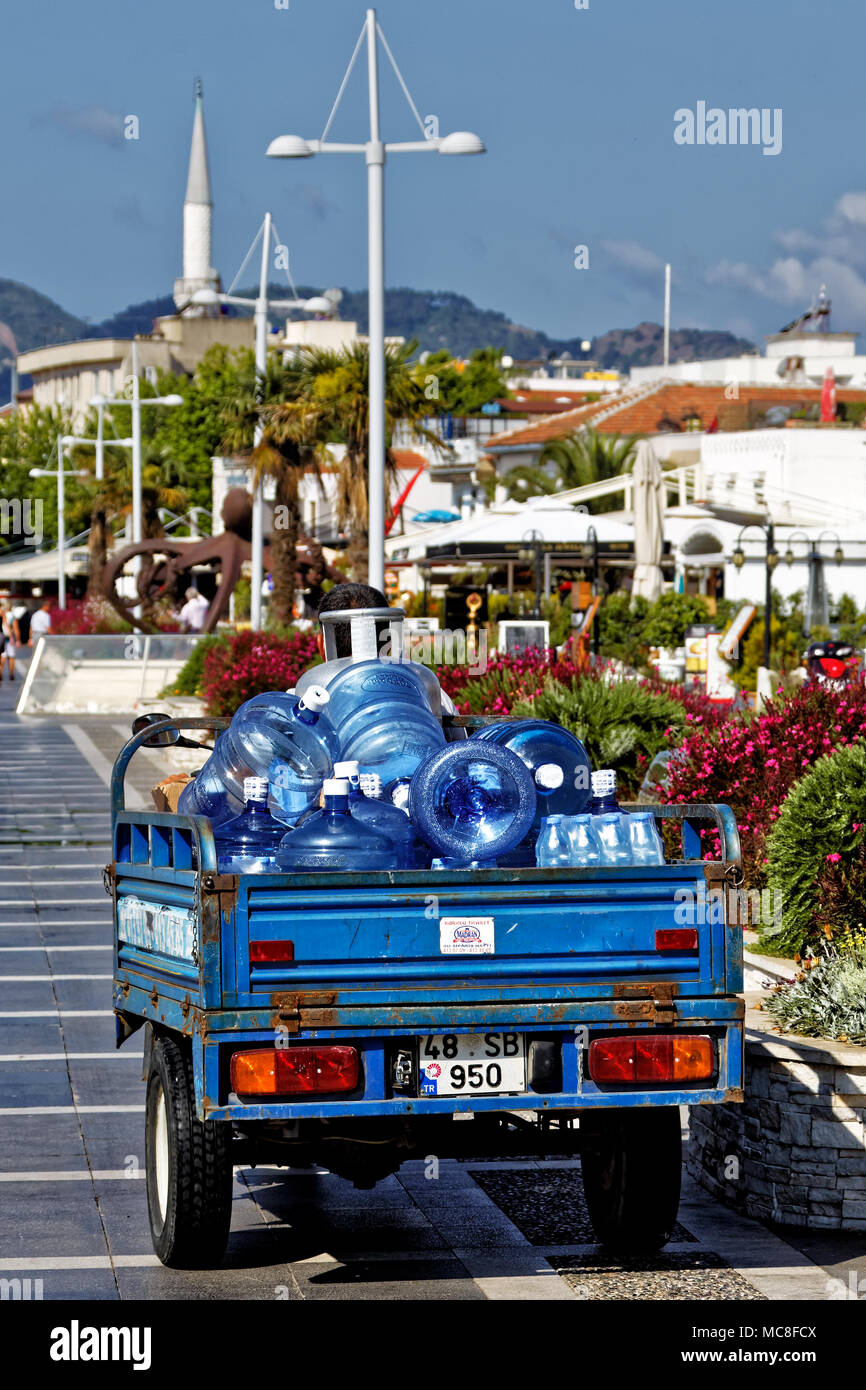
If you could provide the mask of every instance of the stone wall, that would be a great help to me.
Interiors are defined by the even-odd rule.
[[[718,1199],[750,1216],[790,1226],[866,1231],[866,1048],[821,1040],[791,1039],[751,1031],[747,1033],[745,1103],[692,1107],[690,1111],[690,1141],[685,1150],[688,1171]]]

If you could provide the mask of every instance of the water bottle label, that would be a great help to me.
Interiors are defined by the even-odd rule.
[[[297,856],[295,863],[296,868],[304,866],[329,868],[328,867],[338,868],[345,864],[345,855],[324,854],[320,855],[311,854]]]
[[[495,953],[494,924],[494,917],[457,916],[457,917],[440,917],[440,953],[444,955],[483,955]]]
[[[372,673],[362,682],[362,689],[369,690],[388,688],[405,689],[417,694],[417,685],[413,680],[393,670],[388,669]]]

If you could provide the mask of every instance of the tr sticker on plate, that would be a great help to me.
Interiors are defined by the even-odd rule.
[[[495,953],[494,930],[494,918],[489,916],[451,916],[440,918],[440,952],[444,955],[483,955]]]

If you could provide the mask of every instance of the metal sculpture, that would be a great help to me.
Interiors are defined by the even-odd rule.
[[[111,556],[104,567],[100,585],[103,595],[123,620],[142,632],[160,631],[156,624],[134,610],[140,608],[146,613],[162,600],[178,598],[185,586],[184,576],[196,568],[207,566],[218,572],[219,580],[202,629],[206,633],[213,631],[220,619],[227,615],[230,597],[240,577],[244,562],[251,560],[252,499],[243,488],[234,488],[227,493],[221,513],[225,530],[219,535],[186,541],[164,536],[125,547]],[[345,576],[327,561],[317,541],[299,534],[296,555],[298,588],[318,590],[325,579],[343,580]],[[119,593],[116,586],[127,564],[139,556],[141,562],[135,577],[135,592],[129,596]],[[266,572],[272,567],[271,545],[265,541],[263,548],[263,567]]]

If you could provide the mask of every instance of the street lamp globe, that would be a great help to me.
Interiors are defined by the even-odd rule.
[[[333,307],[332,303],[323,296],[315,296],[301,302],[301,306],[306,312],[315,313],[330,313]]]
[[[267,157],[282,158],[309,158],[315,153],[305,139],[296,135],[287,134],[276,138],[269,144],[266,153]]]
[[[472,155],[486,153],[483,141],[477,134],[466,131],[456,131],[442,138],[439,143],[438,153],[448,155]]]
[[[745,554],[740,544],[738,544],[732,555],[732,561],[734,565],[738,570],[742,569],[745,562]]]
[[[181,395],[174,393],[176,394],[170,394],[160,399],[159,403],[163,405],[175,407],[184,405],[184,399]]]
[[[196,306],[209,307],[219,305],[221,301],[221,297],[219,293],[211,288],[203,287],[192,294],[190,302]]]
[[[766,557],[766,562],[767,568],[771,571],[775,569],[779,561],[780,557],[778,552],[774,550],[769,550]]]

